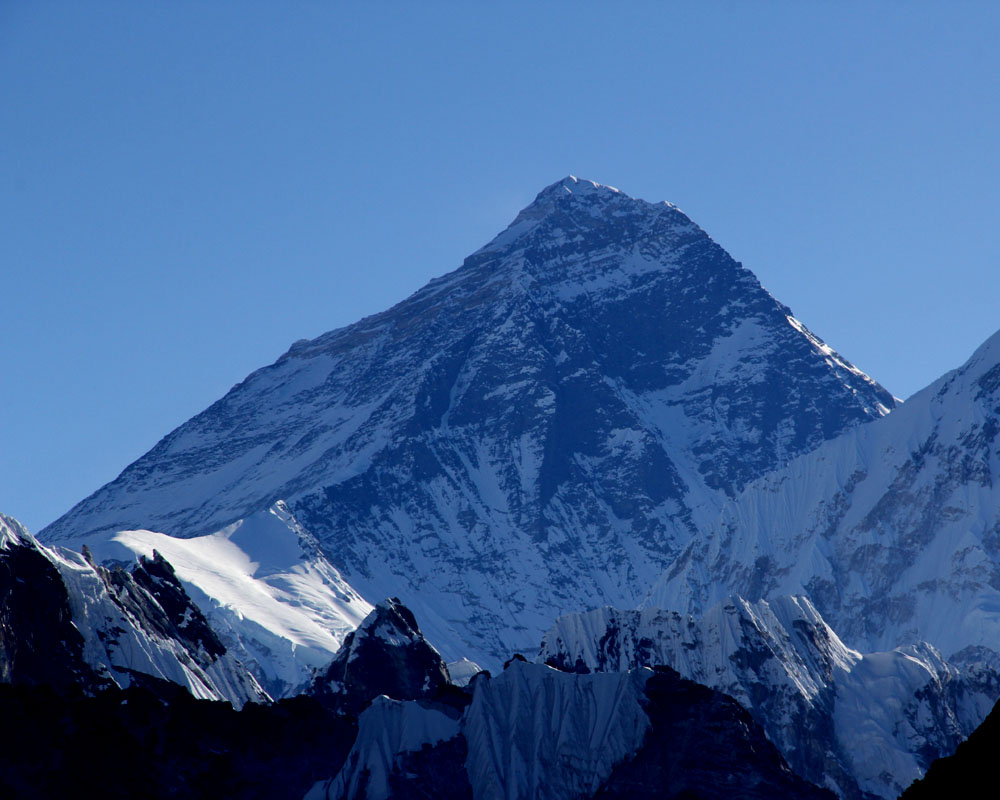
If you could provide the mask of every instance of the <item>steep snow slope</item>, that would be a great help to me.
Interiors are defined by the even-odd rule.
[[[389,800],[395,796],[421,797],[415,792],[402,795],[398,792],[400,774],[408,771],[400,768],[406,756],[453,739],[459,735],[458,715],[442,708],[427,707],[413,701],[399,701],[380,695],[361,716],[358,736],[343,768],[335,778],[316,784],[306,796],[306,800],[323,800],[345,798],[372,800]],[[451,797],[448,786],[443,784],[433,796],[443,798]],[[438,778],[443,780],[446,776],[438,774]]]
[[[179,579],[230,651],[238,655],[275,698],[302,688],[312,677],[313,671],[328,664],[348,636],[372,609],[342,578],[321,552],[315,539],[295,519],[281,501],[270,508],[234,523],[213,534],[183,540],[144,530],[118,532],[110,539],[100,534],[70,542],[75,549],[86,545],[98,561],[129,563],[158,551],[173,567]]]
[[[639,749],[650,723],[640,703],[649,670],[604,675],[570,676],[543,666],[516,662],[495,679],[477,680],[473,701],[466,714],[463,730],[468,746],[467,770],[477,798],[574,797],[593,793],[627,755]]]
[[[826,618],[852,647],[878,651],[921,640],[928,641],[950,658],[977,660],[982,654],[958,652],[978,645],[1000,651],[1000,390],[1000,332],[983,344],[967,363],[924,389],[888,418],[852,430],[746,488],[713,526],[691,543],[650,594],[648,604],[699,612],[733,591],[752,600],[784,594],[807,594]]]
[[[623,611],[608,608],[561,617],[545,636],[538,659],[566,670],[613,672],[663,664],[678,670],[683,676],[730,695],[747,708],[797,772],[810,781],[833,789],[842,797],[863,797],[865,792],[892,799],[923,772],[933,759],[948,753],[981,722],[1000,689],[1000,676],[975,670],[965,673],[945,662],[928,644],[863,655],[846,647],[805,597],[781,597],[752,604],[733,596],[698,618],[658,609]]]
[[[160,558],[143,559],[131,572],[95,567],[85,556],[65,549],[43,547],[15,520],[0,515],[0,587],[3,598],[0,673],[7,681],[60,685],[75,684],[89,692],[113,685],[127,687],[147,676],[183,685],[197,698],[231,701],[238,708],[246,702],[268,699],[252,675],[228,653],[178,583],[170,566]]]
[[[349,584],[368,600],[399,594],[449,660],[463,655],[493,667],[512,651],[533,647],[555,614],[601,603],[634,607],[654,580],[688,546],[699,523],[715,517],[722,502],[749,481],[845,430],[884,414],[896,403],[887,392],[817,339],[678,208],[633,199],[611,188],[569,177],[545,189],[499,236],[452,271],[386,312],[294,346],[272,366],[259,370],[42,533],[47,542],[141,528],[186,538],[215,531],[284,499]]]

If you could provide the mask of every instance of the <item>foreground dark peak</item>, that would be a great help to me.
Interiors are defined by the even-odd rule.
[[[649,734],[635,756],[618,765],[607,782],[594,797],[603,799],[619,798],[635,800],[669,797],[729,798],[738,797],[748,800],[769,800],[777,797],[816,800],[835,800],[833,791],[808,782],[791,770],[763,730],[739,704],[727,695],[682,678],[672,669],[659,667],[645,685],[646,711],[651,723]]]
[[[283,499],[352,587],[369,600],[398,594],[413,608],[449,661],[464,656],[494,668],[511,652],[534,648],[554,613],[601,604],[632,607],[724,501],[746,483],[845,430],[882,415],[896,404],[890,394],[815,337],[747,271],[675,207],[635,199],[608,187],[568,178],[547,188],[499,235],[460,266],[389,310],[295,346],[276,363],[253,374],[210,408],[173,432],[118,477],[43,532],[44,539],[66,541],[140,527],[183,537],[210,533]]]
[[[922,779],[915,782],[902,794],[900,800],[934,800],[947,797],[992,797],[996,791],[996,764],[997,754],[1000,749],[1000,703],[998,703],[984,721],[952,755],[935,761]]]
[[[81,686],[89,689],[103,685],[102,677],[84,658],[84,638],[73,623],[68,594],[58,571],[39,550],[26,530],[14,519],[0,515],[0,654],[0,683],[20,685]]]
[[[496,679],[484,672],[465,690],[443,684],[432,698],[433,673],[419,681],[418,663],[424,642],[412,614],[395,599],[379,604],[344,649],[345,661],[362,680],[370,705],[361,712],[303,696],[264,705],[247,704],[239,713],[228,704],[194,700],[186,691],[165,681],[122,689],[112,686],[89,697],[76,686],[0,686],[0,714],[16,735],[0,751],[0,795],[8,798],[61,796],[72,793],[103,797],[352,798],[401,798],[542,797],[558,800],[605,797],[675,797],[729,798],[736,787],[740,797],[830,799],[831,795],[795,776],[753,719],[731,697],[684,679],[668,668],[596,675],[569,674],[516,659]],[[384,648],[395,648],[398,664],[415,674],[408,687],[385,696],[372,673],[392,657]],[[147,563],[157,578],[170,582],[169,566],[157,558]]]
[[[447,667],[436,650],[424,638],[411,611],[396,598],[390,598],[376,606],[355,631],[348,635],[341,649],[330,665],[316,676],[308,692],[327,707],[342,713],[357,714],[376,697],[383,695],[398,700],[411,700],[434,697],[449,681]]]

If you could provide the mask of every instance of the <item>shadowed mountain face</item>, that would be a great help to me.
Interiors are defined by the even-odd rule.
[[[492,666],[512,651],[532,648],[557,613],[604,604],[635,607],[658,574],[690,543],[697,525],[715,517],[722,502],[756,477],[850,428],[884,414],[896,404],[887,392],[813,336],[743,268],[677,208],[631,198],[609,187],[569,178],[547,187],[499,236],[455,270],[384,313],[295,346],[273,365],[256,372],[40,534],[47,541],[70,541],[95,533],[144,527],[184,538],[213,531],[283,499],[351,585],[369,600],[398,594],[415,612],[449,661],[463,654]]]

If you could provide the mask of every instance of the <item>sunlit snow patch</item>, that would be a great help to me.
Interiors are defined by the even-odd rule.
[[[148,530],[119,531],[109,540],[99,536],[76,544],[87,544],[98,561],[129,560],[158,551],[174,568],[177,575],[229,649],[246,663],[274,697],[288,693],[309,679],[313,670],[329,662],[349,633],[356,628],[373,607],[351,588],[320,551],[313,538],[295,519],[281,500],[268,509],[238,521],[213,534],[189,539],[180,539]]]
[[[448,672],[452,683],[459,686],[466,686],[475,675],[483,671],[482,667],[476,663],[466,658],[462,658],[456,661],[450,662],[447,665]]]

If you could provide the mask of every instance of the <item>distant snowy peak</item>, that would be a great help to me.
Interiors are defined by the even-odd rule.
[[[476,254],[516,248],[518,240],[538,239],[538,233],[547,234],[552,221],[565,222],[571,216],[570,228],[578,227],[581,223],[595,225],[602,217],[645,216],[661,218],[665,213],[677,228],[701,231],[675,206],[666,202],[656,204],[632,198],[613,187],[569,176],[543,189],[531,204],[522,210],[509,226]],[[536,230],[543,221],[546,226],[540,231]]]
[[[536,202],[544,198],[552,196],[561,196],[565,194],[572,194],[579,197],[594,196],[602,196],[608,198],[623,194],[619,189],[587,179],[581,179],[573,175],[569,175],[565,178],[555,182],[544,189],[537,195]]]
[[[385,312],[295,346],[274,364],[257,371],[42,533],[49,542],[142,529],[185,538],[206,535],[263,512],[281,498],[346,582],[368,601],[397,595],[413,609],[449,661],[465,657],[494,668],[512,652],[534,647],[555,613],[598,603],[631,607],[740,487],[835,435],[883,415],[896,404],[890,394],[806,330],[756,279],[674,206],[639,201],[610,188],[570,177],[544,190],[510,227],[454,270]]]
[[[516,227],[523,218],[540,218],[550,211],[554,203],[570,201],[603,204],[622,200],[634,201],[616,188],[570,175],[549,185],[537,194],[533,202],[519,213],[509,228]]]
[[[791,462],[788,466],[751,484],[663,575],[646,602],[695,611],[718,602],[721,595],[736,591],[753,599],[789,593],[807,593],[851,646],[876,650],[925,639],[949,656],[970,646],[998,649],[1000,638],[1000,332],[984,343],[966,363],[921,391],[890,417],[852,430]]]
[[[390,322],[440,322],[440,314],[512,299],[530,299],[537,302],[569,301],[625,288],[640,276],[669,270],[674,260],[691,244],[712,242],[706,234],[674,205],[664,202],[656,204],[634,199],[618,190],[570,176],[543,190],[508,227],[490,242],[464,260],[462,267],[435,279],[407,299],[388,310],[314,339],[297,341],[283,358],[318,356],[340,348],[341,343],[357,344],[359,333],[374,333]],[[752,285],[760,286],[748,271]]]
[[[26,539],[30,539],[30,535],[27,530],[19,521],[12,517],[0,513],[0,549],[8,549],[9,547],[24,544]]]

